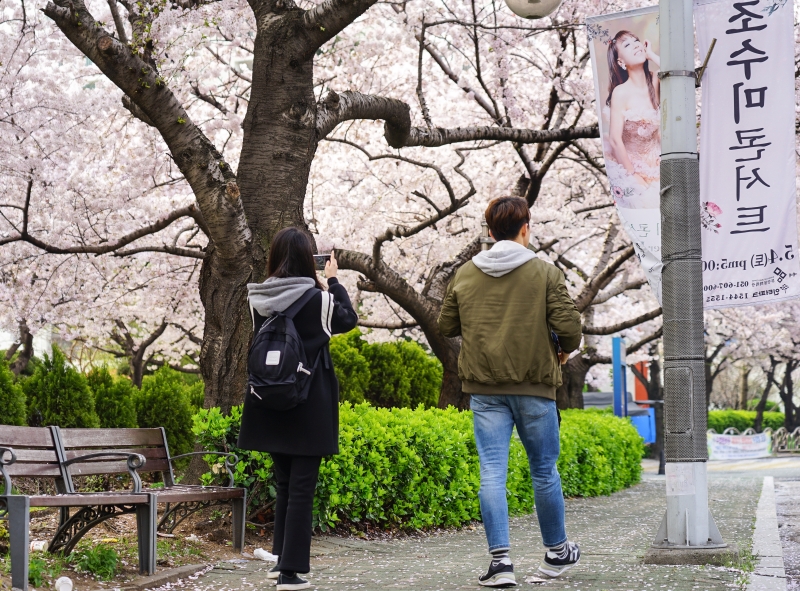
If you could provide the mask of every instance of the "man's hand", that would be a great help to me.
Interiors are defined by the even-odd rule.
[[[561,366],[562,365],[566,364],[570,356],[570,354],[568,353],[562,352],[558,354],[558,355]]]

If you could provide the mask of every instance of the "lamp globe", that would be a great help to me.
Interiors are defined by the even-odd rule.
[[[560,5],[563,0],[505,0],[506,3],[510,10],[519,16],[528,19],[537,19],[545,17],[553,13]]]

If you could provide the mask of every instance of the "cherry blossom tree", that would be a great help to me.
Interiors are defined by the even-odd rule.
[[[644,284],[629,242],[619,233],[597,145],[583,16],[600,8],[590,3],[567,2],[554,17],[532,24],[518,21],[504,7],[442,2],[381,4],[368,0],[330,0],[298,6],[289,0],[139,3],[111,2],[48,2],[43,16],[24,3],[4,12],[2,117],[0,123],[5,166],[2,179],[9,202],[2,206],[3,287],[13,304],[7,323],[56,324],[75,334],[106,334],[138,364],[146,357],[140,348],[164,325],[165,342],[202,343],[198,361],[207,387],[206,404],[229,408],[243,392],[250,323],[245,304],[246,282],[263,279],[270,237],[283,226],[299,225],[336,243],[343,267],[353,270],[364,325],[410,331],[425,337],[446,368],[441,404],[465,405],[455,371],[458,343],[444,340],[435,329],[438,306],[449,277],[479,248],[480,212],[490,198],[517,191],[532,206],[537,251],[564,270],[586,322],[586,347],[568,363],[562,405],[580,405],[580,392],[590,366],[607,361],[599,336],[630,331],[634,350],[657,338],[659,309]],[[141,324],[139,345],[123,335],[133,321]],[[171,363],[180,363],[186,351],[176,351]]]

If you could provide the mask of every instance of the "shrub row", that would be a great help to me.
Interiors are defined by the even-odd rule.
[[[708,412],[708,428],[713,429],[718,433],[723,433],[726,428],[733,427],[742,432],[749,428],[753,428],[755,424],[756,411],[730,410],[713,410]],[[775,412],[764,412],[763,417],[763,428],[769,428],[776,430],[783,427],[785,418],[783,413]]]
[[[367,401],[375,406],[416,408],[420,403],[427,407],[437,406],[442,379],[443,369],[438,359],[428,353],[415,341],[396,341],[371,344],[364,340],[358,328],[349,333],[331,338],[330,348],[335,370],[340,383],[340,399],[355,404]]]
[[[193,449],[192,415],[202,403],[203,393],[202,380],[189,385],[183,375],[165,366],[153,374],[144,378],[141,390],[135,388],[127,377],[114,377],[106,367],[93,368],[87,376],[69,365],[63,352],[54,344],[51,354],[35,365],[32,375],[16,381],[5,360],[0,356],[0,424],[41,426],[56,425],[63,427],[104,428],[133,427],[165,427],[171,452],[176,455]]]
[[[381,526],[413,529],[440,526],[455,526],[480,518],[479,499],[479,465],[473,434],[471,412],[430,408],[376,408],[366,404],[351,405],[345,402],[340,407],[340,454],[323,460],[314,503],[314,524],[326,530],[341,521],[368,522]],[[609,494],[640,481],[643,442],[630,422],[607,414],[573,410],[562,413],[561,451],[558,464],[565,496],[592,496]],[[235,472],[236,484],[250,489],[251,512],[274,500],[275,488],[270,454],[241,450],[236,445],[241,417],[241,407],[234,407],[230,415],[223,415],[218,408],[198,411],[194,419],[194,432],[203,448],[236,453],[240,459]],[[525,451],[516,435],[511,442],[507,490],[510,514],[530,513],[533,505],[533,493]],[[202,477],[209,485],[216,477],[213,470]]]

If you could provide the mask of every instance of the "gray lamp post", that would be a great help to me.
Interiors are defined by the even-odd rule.
[[[708,508],[706,427],[707,411],[705,392],[700,205],[699,194],[699,166],[697,148],[692,0],[660,0],[661,86],[661,132],[662,136],[661,185],[663,288],[665,434],[666,448],[667,510],[653,545],[656,555],[661,550],[719,549],[725,546]]]

